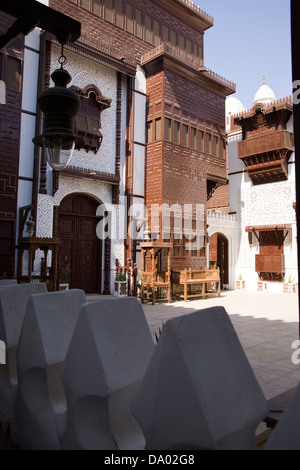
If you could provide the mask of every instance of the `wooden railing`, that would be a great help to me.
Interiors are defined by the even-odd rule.
[[[278,150],[285,149],[293,150],[294,144],[293,134],[287,131],[283,130],[284,131],[278,131],[262,136],[247,139],[238,143],[238,158],[244,158],[248,156],[260,154]]]
[[[285,256],[283,255],[256,255],[255,260],[256,272],[261,273],[274,273],[279,274],[284,273],[285,269]]]

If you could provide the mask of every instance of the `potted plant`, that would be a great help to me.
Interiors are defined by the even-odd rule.
[[[293,284],[295,277],[293,277],[290,275],[283,277],[283,293],[294,293],[296,289],[295,290],[295,285]]]
[[[65,290],[69,289],[70,279],[70,274],[71,270],[70,268],[70,264],[64,266],[61,266],[60,270],[59,279],[59,290]]]
[[[246,288],[246,283],[241,274],[240,274],[237,280],[236,281],[236,290],[245,290]]]
[[[264,278],[260,277],[259,281],[258,279],[257,290],[258,292],[262,292],[267,291],[267,282],[262,279]]]
[[[119,272],[115,281],[114,297],[115,296],[126,296],[127,294],[127,277],[126,273]]]

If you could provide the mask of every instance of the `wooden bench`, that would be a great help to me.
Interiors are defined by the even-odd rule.
[[[188,298],[203,296],[202,297],[204,300],[207,295],[214,295],[217,293],[220,298],[221,292],[221,288],[220,275],[219,268],[213,270],[209,269],[194,271],[190,268],[191,269],[180,271],[180,279],[179,283],[184,286],[184,295],[179,296],[183,298],[186,302]],[[202,285],[201,293],[193,294],[188,294],[188,287],[193,285]],[[213,292],[209,292],[209,284],[217,284],[217,288]]]

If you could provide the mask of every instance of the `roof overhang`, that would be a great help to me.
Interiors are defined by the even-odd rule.
[[[293,227],[292,226],[291,224],[279,224],[275,225],[264,225],[250,226],[246,226],[245,231],[249,233],[250,232],[257,232],[276,231],[280,231],[289,230]]]
[[[16,18],[16,20],[5,34],[0,35],[0,49],[6,46],[10,41],[14,39],[20,34],[26,35],[37,26],[46,31],[55,35],[57,39],[61,44],[65,44],[70,41],[74,42],[81,36],[81,23],[70,17],[64,14],[42,4],[38,1],[34,0],[1,0],[0,11],[4,12]]]
[[[173,48],[166,44],[162,44],[142,56],[140,64],[144,69],[148,77],[167,70],[174,72],[185,79],[190,79],[190,80],[214,90],[225,96],[235,93],[236,89],[236,85],[223,77],[197,64],[189,63],[185,59],[180,57]]]

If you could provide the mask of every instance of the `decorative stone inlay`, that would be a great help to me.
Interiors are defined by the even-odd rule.
[[[102,95],[112,100],[111,107],[105,110],[101,115],[101,121],[103,136],[103,141],[100,149],[96,154],[92,151],[87,153],[85,149],[75,151],[72,161],[72,165],[80,168],[84,168],[92,171],[94,170],[111,174],[115,174],[116,142],[117,82],[117,72],[101,64],[94,62],[83,56],[79,56],[70,50],[66,52],[68,62],[65,67],[72,77],[72,81],[68,86],[75,86],[83,89],[87,85],[92,83],[101,91]],[[60,48],[53,44],[52,50],[51,67],[51,73],[58,67],[58,59],[60,55]]]
[[[295,199],[295,187],[293,183],[277,183],[273,185],[267,184],[255,187],[253,187],[246,192],[246,204],[247,210],[245,215],[246,217],[246,225],[269,225],[289,223],[295,223],[295,211],[293,210],[292,203]]]

